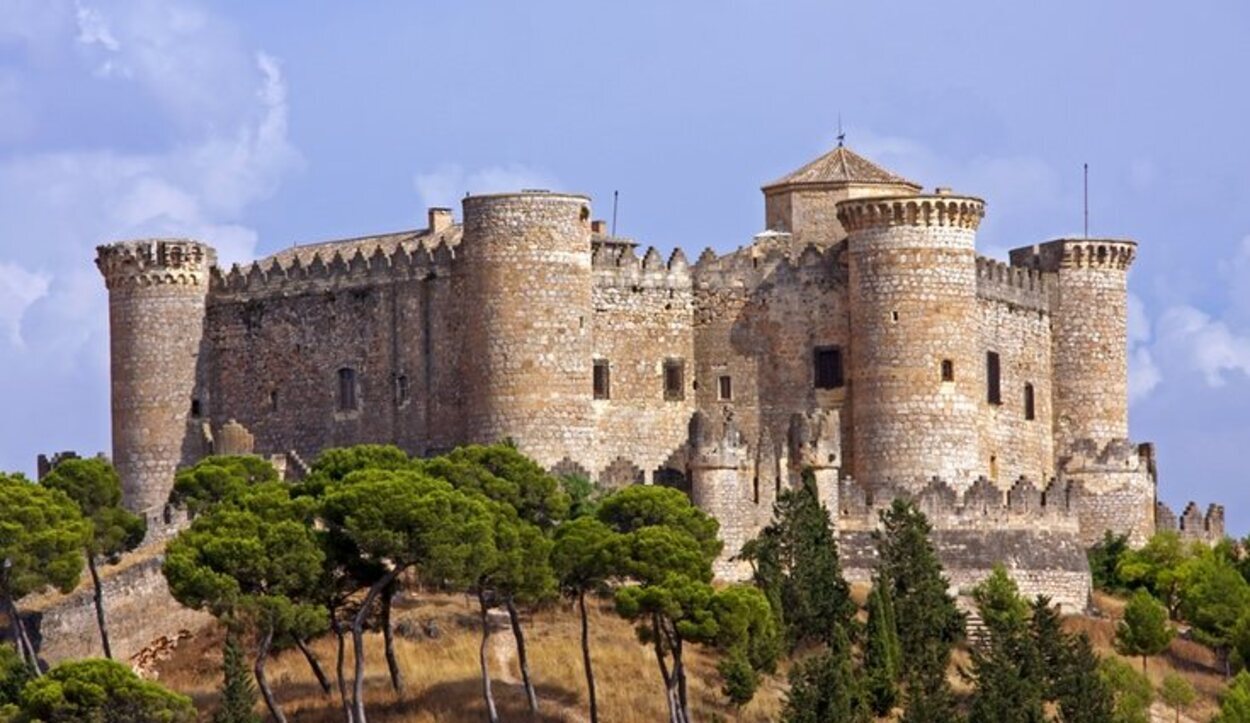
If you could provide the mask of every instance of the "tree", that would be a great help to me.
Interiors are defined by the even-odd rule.
[[[1130,550],[1127,534],[1116,534],[1107,529],[1102,539],[1088,550],[1087,555],[1093,583],[1097,589],[1115,592],[1124,590],[1124,583],[1119,574],[1119,566],[1121,561]]]
[[[1111,720],[1115,723],[1149,723],[1149,708],[1153,700],[1153,688],[1144,674],[1138,672],[1121,660],[1112,657],[1103,659],[1099,664],[1098,675],[1112,693],[1114,700],[1114,713]]]
[[[616,569],[621,551],[621,536],[594,517],[577,517],[557,527],[555,532],[554,545],[551,555],[551,562],[563,593],[577,601],[581,624],[581,643],[584,669],[587,683],[591,723],[598,723],[598,712],[594,677],[590,650],[586,595],[603,588]]]
[[[27,682],[33,678],[33,671],[27,662],[16,650],[5,645],[0,645],[0,711],[7,705],[14,705],[20,702],[20,693]],[[0,720],[3,720],[2,714]]]
[[[1163,678],[1160,690],[1160,696],[1163,702],[1174,709],[1176,722],[1179,723],[1181,711],[1191,705],[1196,700],[1196,693],[1192,685],[1183,677],[1174,673],[1169,673]]]
[[[1156,655],[1166,649],[1175,633],[1175,629],[1169,624],[1167,610],[1146,591],[1138,590],[1131,597],[1124,611],[1124,617],[1117,626],[1115,644],[1117,652],[1129,656],[1142,656],[1142,673],[1146,673],[1148,656]]]
[[[902,655],[894,615],[894,607],[890,586],[877,582],[873,586],[867,602],[868,610],[867,632],[864,655],[865,685],[871,709],[879,717],[887,716],[898,701],[898,685]]]
[[[363,625],[370,608],[386,587],[407,570],[415,569],[424,581],[457,589],[466,589],[474,582],[477,562],[488,557],[493,551],[493,520],[485,501],[456,490],[449,484],[414,469],[358,471],[326,490],[322,507],[323,521],[328,533],[353,545],[363,559],[384,567],[385,573],[371,584],[351,623],[355,662],[352,708],[356,723],[367,723],[363,695],[364,674]]]
[[[16,601],[32,593],[51,587],[67,593],[77,585],[83,566],[82,552],[88,544],[92,530],[72,500],[62,492],[33,484],[20,475],[0,475],[0,605],[8,617],[19,653],[37,677],[41,673],[35,649],[23,623]]]
[[[1163,531],[1153,535],[1141,549],[1129,551],[1123,555],[1117,567],[1117,575],[1128,586],[1144,587],[1166,606],[1170,617],[1177,617],[1179,612],[1180,592],[1183,586],[1184,563],[1189,559],[1191,552],[1175,531]]]
[[[713,602],[716,593],[711,586],[712,562],[720,550],[716,521],[692,505],[682,492],[669,488],[639,485],[625,488],[605,499],[599,509],[599,519],[625,537],[622,547],[621,572],[632,584],[618,588],[615,595],[617,612],[636,625],[641,642],[652,644],[665,688],[671,723],[690,723],[683,652],[687,643],[714,643],[718,631]]]
[[[568,519],[572,520],[584,517],[594,517],[597,511],[599,499],[599,490],[589,478],[583,475],[572,474],[559,477],[561,488],[570,500]]]
[[[103,590],[97,566],[97,559],[109,560],[140,545],[146,532],[146,524],[143,518],[128,511],[122,505],[122,490],[120,478],[111,463],[101,458],[85,459],[62,460],[42,481],[43,486],[63,492],[76,504],[81,513],[91,524],[92,532],[85,550],[87,566],[93,583],[93,597],[104,656],[112,660],[104,602]]]
[[[827,642],[835,638],[837,628],[850,632],[856,608],[849,595],[849,587],[842,575],[836,540],[828,512],[819,502],[812,473],[805,470],[800,488],[783,491],[774,505],[772,522],[744,547],[739,556],[753,564],[755,584],[766,593],[793,649],[803,642]]]
[[[924,515],[910,502],[896,499],[890,508],[881,513],[881,529],[873,533],[878,553],[877,577],[879,584],[888,585],[894,602],[895,619],[902,653],[902,672],[908,687],[904,721],[934,721],[949,720],[955,717],[953,697],[946,676],[952,646],[963,634],[964,620],[948,590],[949,586],[930,539],[930,526]]]
[[[1234,677],[1224,694],[1218,719],[1219,723],[1250,723],[1250,672],[1243,670]]]
[[[1068,637],[1063,648],[1061,664],[1056,672],[1052,673],[1053,683],[1053,697],[1066,723],[1103,723],[1113,719],[1116,704],[1114,692],[1104,677],[1099,674],[1100,666],[1099,658],[1094,652],[1087,636],[1083,634]]]
[[[308,499],[292,499],[285,483],[260,484],[210,509],[168,544],[163,570],[174,598],[189,608],[207,610],[232,628],[252,630],[257,640],[253,670],[257,685],[272,716],[280,723],[287,721],[266,678],[265,665],[276,639],[286,636],[302,639],[324,629],[325,612],[316,594],[326,557],[313,532],[312,520],[313,504]]]
[[[229,633],[225,640],[223,651],[223,680],[219,707],[213,718],[213,723],[260,723],[260,718],[254,712],[257,695],[253,682],[247,672],[244,654],[235,635]]]
[[[170,503],[185,507],[191,516],[201,514],[220,502],[233,498],[253,486],[279,481],[277,471],[266,459],[251,455],[217,455],[203,458],[193,466],[179,471],[175,477],[175,483],[170,495]]]
[[[1180,591],[1180,608],[1186,620],[1191,623],[1197,640],[1218,650],[1224,661],[1226,678],[1231,674],[1231,655],[1240,622],[1250,611],[1250,586],[1230,560],[1207,550],[1195,556],[1185,563],[1184,585]]]
[[[851,653],[851,647],[844,631],[838,631],[832,644],[825,646],[822,651],[796,664],[789,674],[790,686],[782,716],[783,723],[828,723],[835,722],[861,723],[871,720],[861,681],[856,673]]]
[[[19,720],[35,723],[190,723],[196,719],[190,698],[170,691],[155,683],[144,681],[126,666],[109,660],[97,659],[66,662],[55,667],[43,677],[28,683],[22,691]]]
[[[978,685],[972,699],[969,723],[1017,722],[1022,723],[1039,723],[1044,720],[1043,704],[1046,687],[1046,682],[1039,652],[1030,631],[1029,607],[1019,595],[1017,586],[1001,564],[995,566],[990,576],[973,588],[972,596],[986,629],[986,635],[972,647],[972,676]]]
[[[762,592],[753,586],[735,583],[719,590],[711,601],[717,629],[714,645],[725,654],[718,666],[724,684],[723,691],[728,699],[739,708],[753,698],[762,673],[773,673],[782,648],[782,638],[769,602]]]

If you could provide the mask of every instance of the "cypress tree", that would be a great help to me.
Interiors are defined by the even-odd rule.
[[[851,654],[851,647],[844,631],[835,632],[834,641],[820,652],[795,665],[788,676],[791,686],[782,715],[782,723],[865,723],[871,719],[861,679],[857,674]]]
[[[893,612],[893,603],[889,587],[878,582],[873,588],[868,600],[867,639],[864,652],[865,680],[866,691],[872,711],[878,716],[887,716],[898,701],[898,683],[901,652]]]
[[[254,711],[257,701],[257,692],[242,649],[239,645],[236,636],[232,633],[226,637],[223,654],[223,680],[220,706],[213,718],[213,723],[260,723],[260,718]]]
[[[1019,595],[1017,586],[1002,566],[995,566],[992,575],[974,589],[973,594],[979,613],[987,628],[987,636],[971,649],[973,676],[977,683],[977,689],[973,696],[969,718],[970,723],[1040,723],[1044,720],[1043,701],[1046,687],[1045,672],[1030,629],[1029,608]]]

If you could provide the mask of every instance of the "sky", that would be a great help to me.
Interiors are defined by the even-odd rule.
[[[1243,453],[1250,442],[1250,101],[1244,73],[1250,66],[1250,4],[1237,0],[1183,4],[1120,1],[872,3],[831,0],[633,0],[627,3],[448,0],[361,3],[162,0],[0,0],[0,465],[32,474],[37,453],[71,449],[87,454],[110,449],[106,296],[92,257],[99,242],[156,235],[188,236],[211,242],[224,262],[243,261],[298,243],[424,226],[427,206],[454,205],[465,194],[535,187],[589,193],[598,217],[610,217],[613,191],[620,191],[619,232],[660,248],[733,250],[763,229],[761,186],[833,147],[841,120],[850,148],[926,186],[950,186],[988,201],[977,245],[990,255],[1082,230],[1082,163],[1090,164],[1090,234],[1134,238],[1140,249],[1130,279],[1131,434],[1159,445],[1160,497],[1178,511],[1189,499],[1226,504],[1231,533],[1250,533],[1250,475]]]

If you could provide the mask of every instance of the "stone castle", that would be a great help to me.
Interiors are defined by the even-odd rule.
[[[255,451],[296,477],[322,448],[360,443],[391,443],[419,456],[505,438],[554,472],[583,474],[608,488],[648,482],[679,487],[719,520],[726,549],[717,572],[728,579],[746,572],[731,556],[770,519],[773,500],[810,468],[840,535],[848,577],[867,578],[877,512],[898,496],[913,498],[929,516],[953,585],[969,585],[1002,560],[1027,594],[1046,592],[1069,608],[1084,608],[1091,587],[1084,549],[1110,529],[1142,543],[1160,525],[1201,540],[1223,536],[1223,508],[1190,506],[1180,518],[1157,503],[1153,446],[1128,441],[1126,279],[1137,245],[1122,239],[1061,239],[1015,249],[1008,264],[977,255],[974,241],[986,204],[943,188],[930,193],[841,146],[764,188],[764,229],[751,243],[723,256],[707,250],[692,264],[680,249],[668,257],[607,233],[584,196],[538,191],[464,197],[459,225],[448,208],[431,209],[424,229],[292,247],[245,267],[220,268],[210,245],[190,240],[144,240],[100,246],[97,261],[110,293],[113,453],[130,507],[161,519],[176,469],[210,453]]]

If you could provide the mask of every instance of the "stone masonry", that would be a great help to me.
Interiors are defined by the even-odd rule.
[[[648,482],[679,487],[720,520],[726,550],[716,569],[724,579],[746,574],[734,554],[771,516],[772,503],[810,468],[841,537],[850,569],[866,577],[877,513],[898,495],[917,500],[933,518],[936,540],[955,587],[972,584],[996,562],[1005,562],[1029,591],[1048,592],[1070,608],[1084,607],[1090,581],[1082,550],[1109,529],[1141,542],[1160,525],[1202,540],[1222,534],[1222,508],[1176,515],[1157,505],[1154,448],[1127,440],[1127,273],[1138,249],[1127,239],[1061,239],[1011,251],[1009,264],[977,255],[974,245],[986,203],[942,188],[930,193],[841,146],[765,187],[765,228],[747,244],[725,255],[704,251],[692,265],[680,249],[668,257],[606,233],[586,197],[535,190],[464,198],[459,225],[449,209],[431,209],[424,229],[292,247],[244,267],[219,268],[207,243],[179,240],[131,241],[99,247],[97,262],[110,292],[114,449],[129,505],[154,519],[171,520],[165,506],[175,469],[215,450],[250,448],[297,476],[323,448],[367,442],[395,444],[415,455],[435,454],[459,444],[509,439],[552,471],[584,475],[609,488]]]

